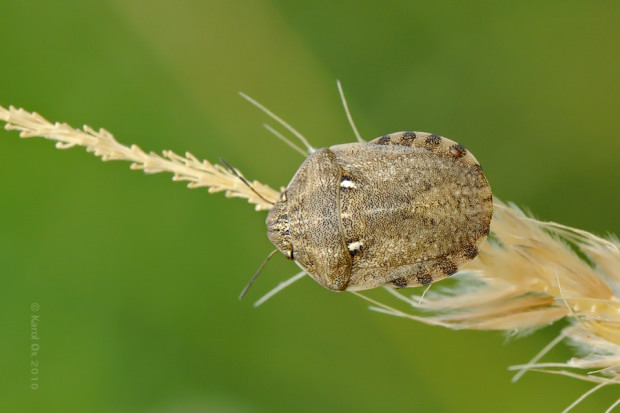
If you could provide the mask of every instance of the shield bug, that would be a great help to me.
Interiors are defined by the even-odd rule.
[[[359,142],[337,145],[317,150],[311,147],[300,134],[255,101],[250,100],[299,137],[307,145],[309,154],[269,212],[266,222],[268,239],[287,257],[292,260],[323,287],[336,291],[369,289],[384,285],[400,288],[427,285],[456,273],[464,264],[475,258],[489,231],[493,208],[491,189],[476,158],[460,144],[438,135],[422,132],[396,132],[365,142],[359,135],[352,121],[339,85],[345,109]]]

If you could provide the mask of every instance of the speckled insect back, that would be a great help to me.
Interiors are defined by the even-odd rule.
[[[377,138],[367,143],[342,144],[314,151],[303,163],[268,215],[266,222],[270,241],[287,257],[293,260],[322,286],[334,291],[371,289],[383,285],[390,285],[399,288],[426,285],[456,273],[465,263],[475,258],[489,231],[493,205],[491,189],[476,158],[458,143],[437,135],[421,132],[397,132]]]

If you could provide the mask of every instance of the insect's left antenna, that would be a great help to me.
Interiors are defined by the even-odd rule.
[[[251,183],[235,168],[233,167],[222,158],[220,158],[220,162],[227,168],[249,188],[253,192],[260,198],[266,202],[274,206],[274,202],[266,199],[265,197],[255,190]]]
[[[278,252],[278,250],[274,249],[266,258],[252,277],[239,296],[239,300],[242,300],[248,291],[267,263],[274,254]]]
[[[342,102],[342,103],[344,107],[347,118],[352,128],[357,140],[362,143],[366,142],[361,136],[358,131],[358,130],[355,125],[348,107],[343,91],[340,80],[337,80],[337,85]]]
[[[305,158],[310,154],[304,151],[303,151],[300,147],[296,145],[269,125],[265,123],[262,125],[270,132],[276,136],[276,137],[284,142],[292,148],[299,153]]]
[[[255,106],[261,110],[277,122],[283,126],[296,136],[306,147],[309,153],[311,154],[317,150],[312,147],[303,135],[271,111],[261,104],[252,98],[242,92],[239,92],[239,95]]]

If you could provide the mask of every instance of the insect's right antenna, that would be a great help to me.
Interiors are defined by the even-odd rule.
[[[274,254],[278,252],[278,249],[274,249],[266,258],[255,273],[254,274],[239,296],[239,300],[242,300],[258,276],[260,274],[267,263]]]
[[[264,106],[242,92],[239,92],[239,95],[255,106],[261,110],[277,122],[283,126],[296,136],[306,147],[309,153],[311,154],[317,150],[312,147],[302,134],[295,129],[286,122],[272,112]]]
[[[339,80],[337,80],[337,85],[346,114],[348,120],[358,141],[362,143],[366,143],[366,141],[362,138],[357,129],[355,125],[349,110],[343,91],[341,84]]]

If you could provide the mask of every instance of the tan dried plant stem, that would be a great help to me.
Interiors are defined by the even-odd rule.
[[[566,412],[601,387],[620,382],[620,242],[612,237],[605,239],[584,231],[549,222],[536,221],[517,208],[495,199],[491,235],[477,257],[455,277],[456,284],[451,287],[434,284],[420,295],[386,288],[391,296],[408,305],[409,310],[403,311],[358,293],[353,293],[372,303],[373,310],[430,324],[456,329],[501,330],[513,334],[522,334],[565,318],[570,322],[556,338],[527,364],[510,367],[517,372],[515,380],[529,370],[564,375],[594,382],[596,386],[567,407]],[[51,123],[39,115],[11,107],[7,109],[0,106],[0,120],[4,121],[6,130],[19,130],[21,138],[40,137],[57,141],[56,146],[59,150],[81,145],[104,160],[126,160],[132,162],[131,169],[143,169],[146,173],[171,172],[175,181],[188,181],[189,188],[208,187],[210,192],[225,191],[226,196],[245,198],[259,210],[267,210],[278,198],[279,192],[254,180],[249,188],[237,174],[225,167],[198,160],[188,152],[184,157],[165,150],[161,155],[145,152],[135,145],[123,146],[105,128],[96,131],[85,125],[81,131],[63,123]],[[543,363],[538,361],[556,345],[566,339],[577,348],[577,356],[565,362]],[[288,285],[305,274],[301,273],[281,285]],[[619,401],[611,406],[608,411],[619,405]]]
[[[56,149],[66,149],[81,145],[89,152],[101,157],[103,161],[116,160],[132,161],[131,169],[142,170],[146,173],[168,172],[173,174],[173,181],[187,181],[189,188],[207,187],[210,193],[225,191],[225,196],[245,198],[255,205],[255,210],[267,210],[278,199],[279,193],[268,186],[255,181],[251,183],[251,188],[238,176],[226,167],[204,160],[200,161],[189,152],[182,156],[168,150],[163,151],[161,155],[153,152],[146,153],[136,145],[126,146],[116,141],[111,133],[102,128],[96,131],[85,125],[81,130],[73,128],[65,123],[52,123],[36,113],[14,108],[12,105],[7,109],[0,105],[0,120],[6,122],[5,129],[20,131],[21,138],[40,137],[56,141]]]

